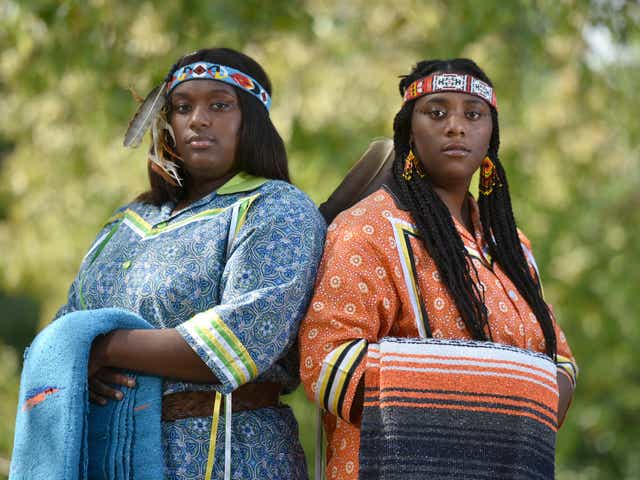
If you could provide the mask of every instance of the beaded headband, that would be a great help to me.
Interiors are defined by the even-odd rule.
[[[465,93],[476,96],[486,101],[488,104],[497,109],[497,101],[495,93],[492,87],[486,83],[470,75],[465,74],[447,73],[436,73],[412,82],[405,91],[403,98],[405,102],[430,94],[440,92],[458,92]]]
[[[180,68],[174,72],[167,86],[167,96],[178,85],[189,80],[202,79],[217,80],[239,88],[249,93],[259,100],[265,107],[269,111],[271,103],[270,95],[267,92],[257,81],[248,75],[236,69],[224,65],[205,62],[196,62]]]

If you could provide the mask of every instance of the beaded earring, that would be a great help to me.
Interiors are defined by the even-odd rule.
[[[499,188],[501,185],[497,170],[492,160],[488,156],[483,159],[480,172],[479,193],[486,196],[491,194],[495,188]]]
[[[403,174],[403,178],[407,181],[411,180],[413,174],[414,169],[420,178],[424,178],[425,174],[419,160],[415,156],[412,149],[410,149],[408,154],[405,159]]]

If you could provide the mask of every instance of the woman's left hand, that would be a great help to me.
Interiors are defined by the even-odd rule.
[[[89,397],[91,402],[105,406],[109,400],[122,400],[123,394],[120,390],[110,385],[120,385],[130,387],[135,387],[135,379],[110,368],[104,368],[99,370],[91,377],[89,377]]]
[[[106,405],[109,400],[122,400],[123,396],[122,392],[111,385],[118,385],[130,387],[135,387],[135,378],[129,376],[108,367],[107,350],[112,337],[112,333],[95,338],[89,358],[88,372],[89,398],[91,402],[101,405]]]

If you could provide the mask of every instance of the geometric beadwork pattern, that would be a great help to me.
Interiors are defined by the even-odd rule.
[[[167,86],[167,95],[178,85],[185,81],[197,79],[207,79],[220,81],[241,89],[251,94],[256,98],[269,110],[271,103],[271,98],[265,89],[254,79],[248,75],[234,68],[218,64],[206,62],[196,62],[180,68],[174,72]]]
[[[492,106],[497,109],[497,101],[495,93],[492,87],[485,82],[470,75],[451,73],[445,73],[441,74],[433,74],[415,81],[411,83],[404,93],[404,102],[406,102],[428,94],[440,92],[458,92],[470,94],[483,99]]]

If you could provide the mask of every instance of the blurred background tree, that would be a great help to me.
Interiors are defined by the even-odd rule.
[[[640,479],[640,437],[637,432],[640,416],[640,325],[640,269],[640,216],[639,113],[640,109],[640,3],[635,0],[458,0],[394,0],[223,1],[199,0],[128,2],[121,0],[0,0],[0,479],[6,473],[10,456],[22,349],[65,300],[66,291],[87,248],[102,223],[115,208],[147,187],[145,151],[124,151],[121,139],[135,105],[128,88],[144,94],[159,81],[178,56],[201,47],[228,46],[243,50],[264,64],[275,86],[273,119],[287,143],[293,180],[319,203],[325,199],[374,136],[392,136],[392,119],[400,104],[396,81],[419,59],[467,56],[479,62],[495,83],[500,103],[502,158],[508,169],[519,224],[532,240],[546,289],[582,369],[571,414],[558,436],[557,479]],[[296,410],[307,455],[313,455],[313,408],[299,391],[288,399]]]

